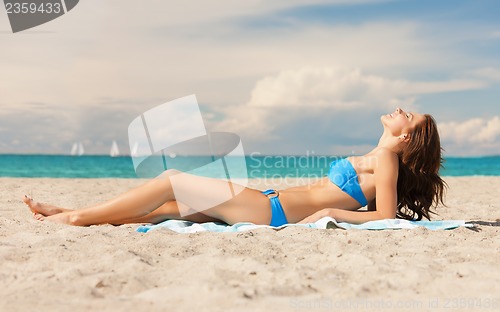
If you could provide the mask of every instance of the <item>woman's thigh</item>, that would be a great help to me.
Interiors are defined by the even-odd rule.
[[[169,178],[174,196],[178,206],[179,212],[181,217],[191,214],[200,213],[222,220],[230,225],[239,222],[250,222],[258,224],[269,224],[271,219],[271,213],[269,199],[259,191],[238,184],[223,180],[206,177],[198,176],[192,174],[176,171],[170,171],[165,176]]]

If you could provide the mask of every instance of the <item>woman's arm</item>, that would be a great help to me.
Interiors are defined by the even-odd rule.
[[[319,220],[324,217],[330,217],[334,218],[337,222],[346,222],[354,224],[359,224],[371,221],[377,220],[384,219],[380,213],[376,211],[352,211],[340,209],[331,208],[327,208],[319,211],[298,222],[299,223],[313,223]]]
[[[397,208],[397,186],[399,167],[399,163],[398,156],[393,152],[386,149],[382,149],[377,152],[377,165],[374,169],[375,185],[376,191],[374,208],[381,215],[381,219],[392,219],[396,218]]]

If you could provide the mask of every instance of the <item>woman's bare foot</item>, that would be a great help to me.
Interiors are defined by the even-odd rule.
[[[52,216],[52,215],[59,214],[63,212],[68,212],[73,210],[58,207],[47,204],[36,202],[32,199],[25,195],[24,199],[23,197],[23,202],[28,206],[33,213],[34,218],[42,221],[44,216],[45,217]]]
[[[64,224],[73,225],[71,221],[71,215],[72,211],[67,211],[69,212],[64,212],[56,214],[50,216],[44,217],[43,218],[41,221],[47,221]]]

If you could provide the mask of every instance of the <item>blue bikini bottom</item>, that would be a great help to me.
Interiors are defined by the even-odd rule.
[[[271,220],[270,225],[271,226],[277,227],[286,224],[288,224],[283,208],[279,199],[279,192],[273,189],[269,189],[267,190],[262,192],[262,194],[266,195],[270,198],[272,216]],[[270,195],[276,195],[274,196],[268,196]]]

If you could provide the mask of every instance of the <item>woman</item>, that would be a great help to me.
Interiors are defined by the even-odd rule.
[[[230,183],[233,187],[243,189],[237,195],[210,208],[186,215],[180,214],[181,202],[177,202],[173,189],[172,178],[180,175],[175,187],[208,201],[227,190],[227,182],[210,178],[197,176],[170,170],[156,178],[111,200],[85,209],[71,210],[36,202],[26,196],[23,200],[31,209],[36,219],[82,226],[100,224],[157,223],[167,219],[182,219],[197,222],[223,221],[229,224],[248,222],[277,226],[288,223],[303,223],[314,222],[326,216],[332,217],[338,221],[358,224],[373,220],[401,218],[413,220],[430,219],[430,206],[442,203],[446,184],[438,175],[442,161],[439,135],[435,121],[430,115],[406,112],[398,107],[394,113],[380,116],[384,130],[376,147],[366,155],[337,160],[331,164],[329,174],[313,184],[290,188],[279,192],[272,190],[263,192]],[[367,211],[357,211],[367,204]]]

